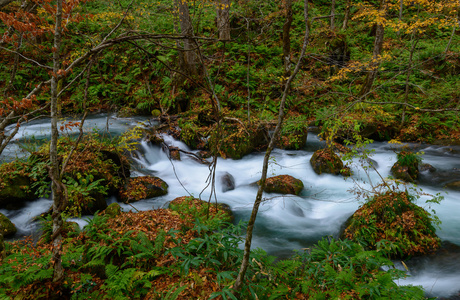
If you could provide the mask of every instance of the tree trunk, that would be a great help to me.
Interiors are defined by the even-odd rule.
[[[248,224],[243,257],[239,272],[233,287],[234,293],[238,293],[241,288],[244,281],[245,274],[249,264],[249,260],[253,230],[259,207],[262,201],[262,197],[266,179],[267,177],[268,164],[271,152],[275,145],[279,135],[284,117],[285,113],[285,105],[287,96],[291,83],[299,71],[307,46],[309,37],[308,18],[308,0],[304,0],[304,12],[305,24],[306,26],[302,50],[295,68],[292,74],[286,82],[279,108],[278,121],[274,132],[272,136],[264,157],[262,173],[259,183],[259,189],[254,203],[253,208]]]
[[[197,75],[197,69],[198,60],[197,55],[195,51],[195,45],[193,37],[194,33],[189,11],[189,8],[186,0],[175,0],[176,8],[178,12],[179,16],[180,30],[182,35],[186,36],[187,38],[183,40],[183,69],[190,75]]]
[[[59,133],[57,125],[58,113],[57,115],[58,105],[58,99],[57,94],[60,65],[61,35],[62,31],[61,25],[62,21],[62,4],[63,0],[57,0],[55,22],[53,64],[53,72],[51,82],[51,129],[50,156],[51,166],[49,171],[52,182],[52,188],[53,210],[52,216],[53,226],[53,233],[52,237],[53,243],[53,255],[52,262],[54,269],[53,281],[57,282],[63,279],[64,273],[61,256],[62,254],[62,241],[61,228],[63,223],[61,214],[63,207],[63,201],[65,196],[63,186],[60,177],[59,162],[57,152],[57,145]]]
[[[335,10],[336,2],[337,1],[333,0],[331,2],[331,11],[330,16],[331,14],[330,21],[330,26],[331,30],[334,30],[335,26]]]
[[[351,4],[351,0],[347,0],[346,9],[345,11],[344,18],[342,26],[342,30],[346,30],[347,29],[350,15]]]
[[[453,26],[451,35],[447,45],[445,49],[444,54],[446,55],[449,50],[451,44],[455,33],[456,33],[456,30],[457,24],[460,28],[460,1],[458,2],[459,6],[458,8],[457,6],[457,23],[456,25]]]
[[[217,0],[216,4],[217,24],[218,32],[219,36],[219,40],[226,41],[230,40],[230,17],[229,19],[230,13],[229,15],[230,9],[230,0]]]
[[[416,32],[416,30],[414,30],[412,34],[411,41],[412,44],[411,47],[408,65],[407,67],[407,71],[405,85],[404,103],[406,104],[408,103],[409,87],[409,82],[412,66],[413,59],[413,55],[415,51],[416,46],[418,42],[418,37],[414,40]],[[406,105],[404,105],[401,120],[401,127],[403,126],[405,122],[406,112]]]
[[[369,71],[361,90],[360,95],[361,97],[365,97],[369,93],[371,89],[378,72],[379,63],[380,57],[382,50],[384,38],[384,27],[382,23],[377,23],[376,34],[374,45],[372,61],[369,67]],[[386,12],[386,0],[381,0],[380,7],[380,12]]]
[[[285,80],[283,80],[283,86],[291,73],[291,61],[290,32],[291,26],[293,19],[292,4],[292,0],[284,0],[285,10],[285,22],[283,26],[283,52],[284,70],[284,74]]]

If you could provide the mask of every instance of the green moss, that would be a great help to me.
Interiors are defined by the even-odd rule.
[[[270,193],[291,194],[295,195],[299,195],[303,189],[304,185],[302,181],[291,176],[287,175],[278,175],[280,176],[271,177],[266,179],[264,191]]]
[[[343,163],[338,155],[335,154],[332,149],[326,148],[315,151],[310,160],[310,162],[316,174],[328,173],[331,174],[339,175],[344,167]]]
[[[431,253],[440,246],[440,240],[437,236],[433,217],[427,211],[413,203],[414,197],[404,192],[387,192],[371,199],[355,212],[349,221],[349,224],[345,230],[344,237],[363,243],[371,249],[377,249],[379,244],[384,241],[392,244],[393,251],[390,255],[397,256],[403,256],[422,255]]]
[[[0,230],[2,235],[6,237],[8,237],[14,235],[17,231],[16,227],[15,226],[6,216],[1,213],[0,214]]]
[[[109,205],[108,206],[104,211],[104,213],[112,217],[118,216],[121,212],[122,211],[120,205],[117,203],[113,203]]]

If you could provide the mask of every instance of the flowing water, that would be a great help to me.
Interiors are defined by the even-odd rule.
[[[308,248],[325,235],[337,236],[344,222],[361,204],[353,191],[357,191],[359,187],[368,189],[380,182],[380,175],[384,178],[390,175],[390,169],[396,159],[395,146],[387,143],[374,143],[369,147],[375,151],[371,157],[378,172],[364,172],[359,161],[354,161],[352,168],[354,174],[351,179],[344,179],[339,176],[314,174],[309,161],[314,151],[324,146],[315,134],[309,134],[305,148],[299,151],[275,150],[269,166],[269,176],[287,174],[302,180],[305,187],[300,196],[269,194],[264,195],[265,200],[259,210],[254,234],[253,247],[261,247],[270,254],[285,257],[291,254],[293,249]],[[419,151],[424,151],[423,162],[430,164],[436,168],[436,172],[423,171],[418,188],[422,188],[424,192],[434,195],[441,192],[445,198],[440,205],[432,205],[442,223],[438,234],[449,246],[444,255],[419,258],[408,263],[412,277],[399,282],[403,284],[422,285],[429,294],[444,298],[460,291],[460,192],[442,189],[445,184],[455,180],[460,181],[460,147],[451,147],[420,145],[408,145]],[[135,168],[134,176],[146,174],[158,176],[168,183],[169,191],[167,195],[138,202],[132,205],[139,210],[165,207],[167,203],[177,197],[191,195],[205,200],[209,200],[210,188],[206,189],[209,172],[208,166],[200,163],[183,153],[181,161],[171,161],[160,147],[141,141],[138,154],[134,156]],[[217,173],[216,196],[211,199],[229,205],[235,215],[235,221],[248,220],[258,188],[253,184],[260,179],[264,153],[254,153],[239,160],[219,159],[217,163]],[[49,208],[51,201],[46,199],[39,199],[19,211],[0,211],[9,217],[17,226],[21,234],[32,234],[35,229],[31,219]],[[108,120],[112,134],[119,134],[135,124],[139,119],[115,119]],[[32,133],[37,136],[37,128],[41,128],[44,137],[50,124],[37,123],[24,127],[21,138]],[[235,188],[226,192],[220,179],[227,174],[234,176]],[[91,118],[90,128],[95,125],[104,129],[108,119],[104,115]],[[166,144],[192,152],[186,145],[168,136],[164,136]],[[424,196],[419,199],[418,205],[429,208],[425,201],[431,197]],[[132,209],[130,205],[120,204],[125,211]]]

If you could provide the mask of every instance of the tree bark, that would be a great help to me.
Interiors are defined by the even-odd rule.
[[[182,67],[186,70],[189,75],[196,75],[198,68],[197,69],[198,60],[197,55],[194,49],[194,43],[193,36],[194,36],[192,23],[190,17],[189,8],[186,0],[175,0],[176,8],[178,15],[180,27],[181,34],[187,37],[187,38],[183,40],[183,56]]]
[[[283,86],[291,73],[291,61],[290,32],[291,26],[293,19],[292,4],[292,0],[284,0],[285,10],[285,21],[283,27],[283,52],[284,70],[284,74],[285,80],[283,80]]]
[[[418,42],[418,37],[419,36],[415,37],[416,33],[415,29],[412,34],[411,41],[411,47],[408,65],[407,67],[407,71],[405,84],[405,88],[404,101],[405,105],[403,106],[403,110],[401,120],[401,127],[404,125],[405,121],[406,113],[406,109],[408,101],[409,89],[409,81],[412,68],[413,59],[413,55],[415,51],[416,46]]]
[[[346,30],[347,29],[350,15],[351,4],[351,0],[347,0],[346,9],[345,11],[344,18],[342,26],[342,30]]]
[[[61,181],[59,169],[59,161],[57,151],[57,146],[59,133],[57,125],[58,115],[58,85],[60,65],[61,36],[62,30],[61,26],[62,20],[62,4],[63,0],[57,0],[56,9],[54,39],[53,56],[53,72],[51,82],[51,129],[50,156],[51,166],[49,171],[52,182],[53,214],[52,212],[53,230],[52,240],[53,242],[53,254],[52,263],[54,268],[53,281],[57,282],[61,281],[64,275],[64,271],[62,265],[62,239],[61,230],[63,223],[61,214],[63,209],[64,193],[64,188]]]
[[[278,121],[274,132],[272,136],[264,157],[261,179],[260,178],[258,192],[254,203],[252,212],[248,223],[243,258],[237,278],[233,287],[234,293],[238,293],[242,286],[249,263],[250,250],[251,248],[253,230],[259,207],[262,201],[262,197],[266,179],[267,177],[268,164],[271,152],[275,145],[279,135],[284,117],[285,113],[285,105],[288,92],[290,90],[290,86],[300,69],[301,64],[307,48],[309,38],[308,17],[308,0],[304,0],[304,12],[305,26],[306,26],[302,50],[295,68],[292,74],[286,82],[279,108]]]
[[[361,90],[360,95],[361,97],[365,97],[369,93],[371,89],[378,72],[379,63],[380,57],[382,50],[384,38],[384,33],[385,29],[382,23],[377,23],[376,34],[374,44],[373,55],[372,60],[369,67],[369,71]],[[386,0],[381,0],[380,5],[380,12],[385,14],[386,10]]]
[[[331,11],[330,16],[331,14],[330,21],[330,26],[331,30],[334,30],[335,26],[335,10],[336,2],[337,1],[333,0],[331,2]]]
[[[230,40],[230,5],[231,0],[217,0],[216,4],[217,24],[219,39],[219,40],[226,41]]]

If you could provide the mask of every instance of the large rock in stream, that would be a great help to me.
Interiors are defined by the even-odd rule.
[[[14,176],[14,178],[8,179],[3,182],[0,178],[1,183],[0,192],[0,207],[8,209],[17,209],[21,207],[25,202],[34,200],[36,197],[33,190],[30,186],[31,186],[31,180],[26,176]]]
[[[267,178],[265,184],[264,191],[268,193],[291,194],[295,195],[299,195],[303,189],[304,185],[302,181],[293,177],[289,175],[278,175],[278,176]]]
[[[395,178],[406,182],[413,183],[418,180],[420,172],[419,169],[419,165],[420,159],[418,155],[410,151],[402,151],[397,154],[397,160],[395,164],[391,167],[391,172]]]
[[[315,173],[318,174],[327,173],[337,175],[342,174],[346,176],[349,175],[349,169],[345,167],[342,161],[339,156],[335,154],[333,150],[329,148],[326,148],[315,151],[310,160],[311,165]]]
[[[35,191],[30,185],[34,182],[31,176],[31,167],[27,162],[19,161],[8,162],[0,166],[0,208],[11,209],[18,209],[23,206],[25,202],[34,200],[36,198]]]

